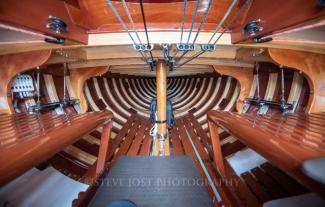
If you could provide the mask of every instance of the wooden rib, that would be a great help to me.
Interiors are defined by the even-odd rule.
[[[295,72],[294,75],[291,87],[289,96],[287,100],[288,100],[287,102],[291,104],[295,101],[298,102],[299,100],[300,95],[302,90],[303,84],[303,80],[304,80],[302,75],[297,72]]]
[[[255,90],[254,87],[256,88],[256,80],[254,83],[255,78],[253,75],[253,68],[249,68],[220,66],[214,66],[214,68],[217,72],[221,74],[226,75],[233,77],[237,80],[239,81],[240,87],[240,93],[237,102],[236,107],[237,111],[240,111],[245,100],[246,99],[251,95],[251,91],[250,93],[249,90]]]
[[[70,80],[72,84],[72,88],[75,94],[75,98],[79,99],[80,101],[81,112],[86,112],[88,109],[88,105],[86,99],[85,100],[84,89],[85,81],[91,77],[98,76],[103,74],[106,73],[109,67],[106,65],[107,66],[97,67],[91,67],[85,68],[79,69],[81,68],[73,69],[69,69],[70,76]]]
[[[32,68],[34,68],[43,64],[47,61],[50,56],[51,52],[50,50],[46,50],[48,51],[43,51],[29,52],[17,54],[8,55],[4,55],[0,57],[0,71],[1,75],[0,88],[0,97],[2,97],[0,100],[0,112],[3,113],[9,113],[9,114],[14,112],[12,105],[6,97],[9,90],[9,84],[13,77],[18,73],[20,73]]]
[[[67,147],[63,150],[63,151],[79,160],[80,160],[90,165],[90,166],[94,164],[96,162],[97,158],[97,157],[90,154],[72,145],[71,145]]]
[[[324,105],[325,101],[324,94],[324,86],[325,80],[324,82],[325,74],[323,69],[325,63],[325,59],[324,55],[314,53],[297,51],[288,50],[280,49],[269,49],[269,53],[272,59],[276,62],[285,66],[303,71],[306,75],[310,88],[314,93],[310,97],[307,108],[309,113],[320,112],[324,111]]]

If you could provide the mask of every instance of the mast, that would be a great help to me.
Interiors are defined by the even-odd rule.
[[[166,121],[167,115],[167,68],[168,68],[164,60],[160,60],[157,62],[156,73],[156,81],[157,103],[157,121],[156,119],[157,127],[157,134],[154,145],[154,149],[153,153],[156,157],[157,156],[169,155],[169,143],[167,131],[167,125]]]

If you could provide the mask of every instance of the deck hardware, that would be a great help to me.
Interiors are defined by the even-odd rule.
[[[243,29],[244,34],[251,36],[255,36],[256,35],[260,32],[263,31],[263,27],[261,25],[261,19],[256,19],[258,20],[251,21],[247,23]]]
[[[67,32],[68,30],[68,25],[61,19],[57,17],[49,15],[51,16],[47,17],[49,18],[51,22],[46,25],[46,27],[54,32],[54,33],[59,34],[63,32]]]
[[[176,44],[176,46],[177,50],[182,51],[191,51],[195,50],[195,45],[193,44],[189,44],[184,43],[180,44]]]
[[[201,47],[202,50],[207,52],[211,52],[215,50],[215,48],[216,48],[214,44],[202,44]]]
[[[271,37],[267,38],[262,37],[258,36],[251,39],[254,41],[252,42],[257,43],[264,43],[269,42],[273,40]]]
[[[64,82],[63,80],[64,88],[64,95],[63,100],[55,102],[48,103],[46,104],[42,104],[40,100],[41,95],[40,94],[40,69],[38,66],[36,69],[36,96],[37,98],[36,105],[30,105],[27,110],[28,110],[29,113],[35,114],[39,114],[41,111],[54,109],[60,114],[64,114],[64,112],[63,108],[66,106],[75,106],[79,104],[79,100],[77,99],[71,99],[67,98],[66,85],[66,73],[67,71],[66,64],[65,62],[64,71]]]
[[[194,50],[195,48],[195,43],[197,36],[200,31],[198,29],[198,31],[195,38],[194,39],[192,44],[190,44],[190,40],[193,30],[193,29],[197,15],[199,8],[200,2],[202,1],[198,0],[197,0],[196,5],[192,19],[191,24],[187,41],[184,45],[181,42],[180,45],[182,47],[178,47],[178,45],[176,45],[176,48],[181,51],[183,51],[183,52],[179,58],[178,56],[178,59],[182,59],[185,55],[186,54],[190,51]],[[205,17],[202,18],[205,19]],[[201,21],[201,23],[200,26],[202,23]],[[211,0],[210,1],[211,3]]]
[[[64,113],[63,107],[64,108],[66,106],[74,106],[75,104],[79,104],[79,100],[77,99],[70,99],[64,102],[63,100],[56,102],[52,102],[50,103],[37,105],[31,106],[28,108],[28,112],[31,113],[35,113],[37,114],[41,112],[41,111],[55,109],[61,109],[63,115]]]
[[[241,113],[246,113],[248,110],[250,106],[250,101],[246,99],[244,102],[243,106],[242,107]]]
[[[65,43],[65,39],[63,38],[53,36],[49,36],[52,38],[45,38],[44,41],[49,43],[60,44],[64,44]]]
[[[284,72],[284,68],[281,64],[280,66],[281,82],[281,88],[280,101],[278,102],[270,100],[265,100],[260,97],[259,92],[259,80],[258,71],[259,67],[257,62],[256,65],[256,76],[257,82],[256,84],[257,96],[256,98],[252,97],[247,98],[244,102],[243,108],[242,109],[242,113],[246,113],[249,108],[251,103],[255,103],[255,104],[260,106],[259,110],[258,110],[257,114],[266,114],[270,106],[276,107],[281,109],[284,114],[288,113],[292,113],[294,112],[296,108],[298,103],[297,101],[293,101],[293,103],[288,103],[285,99],[285,95]]]
[[[133,45],[133,48],[138,51],[143,52],[148,52],[153,50],[154,46],[153,44],[135,44],[137,45]]]
[[[265,104],[266,103],[262,102],[260,103],[260,107],[257,113],[257,114],[262,115],[263,115],[267,114],[268,108],[269,110],[269,105]]]
[[[169,53],[169,46],[168,44],[164,44],[162,45],[163,49],[164,60],[168,67],[169,72],[170,71],[173,71],[174,70],[173,66],[174,68],[174,64],[175,62],[174,57],[170,56]]]
[[[152,58],[149,58],[146,60],[149,65],[150,71],[154,71],[155,66],[156,68],[157,59],[156,58],[150,59]]]

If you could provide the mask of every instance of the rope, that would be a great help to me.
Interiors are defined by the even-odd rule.
[[[156,130],[158,130],[157,127],[157,123],[155,123],[152,128],[151,128],[149,132],[150,136],[155,137],[156,137],[158,131]],[[156,121],[157,119],[157,113],[155,112],[154,111],[155,115],[154,113],[155,119]]]
[[[241,13],[253,0],[246,0],[246,1],[236,13],[235,15],[230,21],[222,32],[219,36],[215,41],[214,44],[218,43],[217,42],[230,27],[239,16]],[[195,54],[187,60],[180,64],[174,67],[177,68],[178,68],[193,60],[206,52],[206,51],[201,50],[201,51]],[[229,7],[227,12],[222,20],[224,21],[230,13],[230,12],[233,7],[234,1],[233,4]],[[221,27],[223,23],[224,22],[220,22],[215,31],[215,33],[219,30],[218,27]],[[209,42],[211,41],[215,34],[213,34],[213,35]],[[236,1],[238,0],[233,0]]]
[[[204,13],[204,15],[199,26],[198,30],[194,39],[193,43],[194,45],[196,41],[201,30],[206,19],[209,12],[214,1],[215,0],[210,0],[207,8]]]
[[[144,25],[145,32],[148,46],[150,45],[149,41],[149,37],[148,34],[146,21],[145,16],[143,4],[142,0],[140,0],[140,5],[142,17]],[[153,56],[151,50],[150,53],[151,59],[153,62]]]
[[[187,42],[188,45],[191,36],[192,30],[194,25],[198,10],[200,4],[200,0],[197,0],[196,6],[192,20],[189,34]]]
[[[139,44],[142,44],[141,40],[139,36],[135,25],[132,17],[129,10],[127,5],[125,1],[126,0],[122,0],[123,6],[127,14],[129,20],[131,24],[132,28],[134,31],[139,42]],[[140,52],[142,56],[145,60],[147,64],[149,64],[147,60],[147,56],[146,53],[142,53],[140,50]]]
[[[128,34],[128,35],[131,39],[134,45],[136,45],[136,43],[130,32],[122,19],[119,14],[115,7],[112,3],[111,0],[106,0],[106,1],[110,7],[116,17],[117,17],[123,28]],[[142,57],[146,60],[146,58],[142,52],[140,51],[139,51]]]
[[[186,14],[187,0],[184,0],[183,12],[182,21],[181,31],[180,44],[182,44],[184,29],[184,25]],[[174,55],[173,54],[173,58],[175,58],[178,52],[177,48],[176,51]]]
[[[202,28],[209,12],[211,8],[212,4],[214,0],[210,0],[208,6],[204,12],[203,18],[202,18],[197,32],[192,44],[196,44],[195,43]],[[180,60],[183,56],[184,58],[184,55],[188,53],[190,51],[185,51],[179,58]]]

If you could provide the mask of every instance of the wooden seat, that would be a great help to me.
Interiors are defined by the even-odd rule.
[[[50,115],[49,113],[44,115],[31,115],[21,114],[11,115],[1,114],[0,117],[0,173],[0,186],[13,179],[32,167],[46,160],[67,146],[75,142],[84,135],[92,131],[98,127],[108,124],[113,115],[108,111],[102,111],[100,112],[95,112],[80,114]]]
[[[81,181],[90,185],[86,192],[80,192],[79,197],[73,201],[73,206],[86,206],[96,191],[99,186],[97,182],[101,182],[100,177],[105,175],[115,164],[118,159],[123,155],[134,156],[149,156],[150,153],[151,137],[149,133],[151,125],[150,120],[144,117],[139,116],[136,112],[133,112],[114,139],[111,140],[108,148],[107,161],[103,174],[102,172],[98,177],[95,173],[96,163],[92,166],[89,169],[81,179]]]
[[[272,115],[259,116],[217,111],[209,111],[208,117],[211,135],[216,163],[221,172],[225,172],[225,170],[222,154],[218,152],[220,145],[219,137],[217,132],[217,126],[224,128],[241,142],[254,150],[266,158],[274,165],[278,167],[301,184],[312,190],[320,193],[324,195],[325,191],[322,185],[312,180],[303,174],[301,168],[304,161],[325,156],[325,151],[324,144],[325,138],[324,133],[325,125],[324,121],[325,117],[325,113],[311,114],[310,115],[302,114]]]

